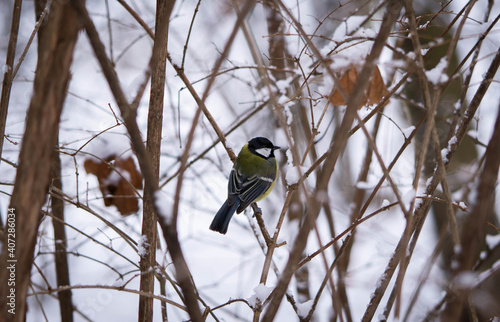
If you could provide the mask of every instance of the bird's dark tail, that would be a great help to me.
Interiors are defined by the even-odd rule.
[[[234,198],[236,199],[230,206],[227,199],[217,213],[210,226],[210,230],[216,231],[222,234],[226,234],[230,220],[238,207],[240,203],[239,198]]]

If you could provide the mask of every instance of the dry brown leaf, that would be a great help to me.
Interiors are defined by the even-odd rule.
[[[125,216],[137,212],[139,209],[137,196],[132,186],[138,189],[142,189],[142,176],[136,167],[132,157],[115,160],[116,156],[112,155],[103,162],[90,159],[85,160],[84,167],[87,173],[96,175],[99,183],[99,187],[103,195],[105,206],[115,205],[120,213]],[[108,164],[115,159],[114,171]],[[120,176],[117,172],[121,174]]]
[[[384,82],[381,75],[380,71],[377,66],[375,66],[373,74],[368,85],[367,94],[364,98],[360,107],[369,104],[377,104],[388,92]],[[358,74],[356,68],[352,65],[347,71],[342,74],[339,80],[340,85],[347,96],[351,94],[357,80]],[[331,104],[336,105],[345,105],[347,104],[344,99],[339,90],[337,88],[334,92],[330,99]]]
[[[355,83],[357,79],[357,73],[356,68],[352,66],[340,77],[339,82],[342,89],[345,95],[349,96],[354,87]],[[333,94],[330,98],[330,102],[334,105],[347,105],[340,91],[336,89]]]
[[[382,78],[379,68],[375,65],[374,71],[372,77],[368,86],[368,97],[367,102],[369,105],[373,104],[377,104],[384,96],[388,94],[387,88]]]

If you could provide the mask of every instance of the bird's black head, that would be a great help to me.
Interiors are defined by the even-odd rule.
[[[251,139],[248,143],[248,149],[253,153],[263,157],[263,158],[267,159],[273,157],[274,157],[274,150],[281,148],[278,146],[274,146],[272,142],[266,138],[262,137],[258,137]]]

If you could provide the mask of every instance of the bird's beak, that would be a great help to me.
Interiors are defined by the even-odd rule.
[[[275,147],[274,145],[273,150],[277,150],[281,148],[282,147],[276,146]]]

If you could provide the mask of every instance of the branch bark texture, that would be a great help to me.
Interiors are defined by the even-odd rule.
[[[73,57],[73,52],[77,37],[79,26],[74,9],[69,3],[63,4],[53,1],[46,27],[46,36],[39,40],[41,48],[35,76],[33,94],[28,112],[13,192],[10,203],[10,207],[15,214],[16,222],[16,239],[15,258],[11,258],[7,250],[7,243],[3,243],[1,262],[4,266],[8,259],[16,259],[16,314],[6,314],[6,321],[23,321],[26,309],[26,295],[28,286],[30,282],[32,261],[41,216],[41,209],[46,199],[47,188],[49,184],[49,174],[52,153],[59,128],[59,121],[70,79],[70,68]],[[1,270],[0,305],[3,309],[7,308],[6,303],[7,295],[11,288],[6,285],[8,270]]]
[[[154,193],[158,188],[158,182],[160,158],[164,100],[166,59],[167,55],[168,29],[170,15],[176,0],[158,0],[157,4],[156,21],[154,43],[150,65],[151,73],[151,87],[148,117],[147,144],[146,148],[148,153],[151,157],[151,161],[154,174],[153,180],[155,181],[152,186],[147,186],[144,195],[144,204],[142,230],[142,237],[147,241],[144,245],[146,251],[140,262],[141,275],[140,290],[149,293],[154,293],[154,278],[156,259],[157,223],[157,218],[154,201]],[[153,321],[153,300],[151,297],[141,296],[139,300],[139,304],[138,321]],[[149,191],[154,186],[155,191]]]

